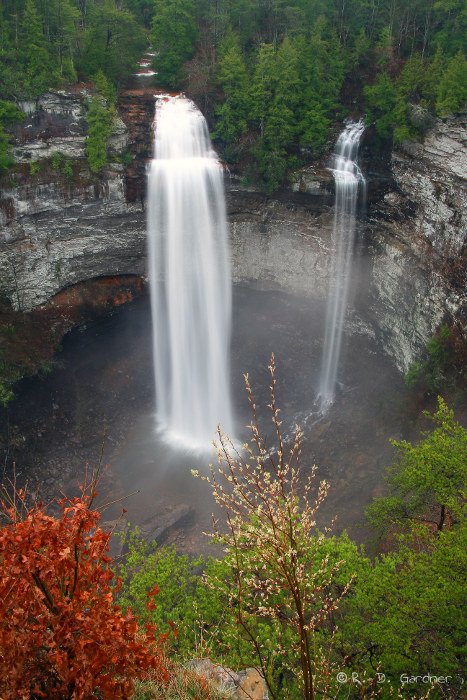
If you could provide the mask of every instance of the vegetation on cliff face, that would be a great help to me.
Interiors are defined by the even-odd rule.
[[[5,128],[17,122],[21,121],[24,115],[13,103],[4,100],[0,100],[0,172],[7,169],[13,162],[13,158],[10,149],[10,138]]]
[[[94,82],[98,90],[98,94],[92,97],[88,104],[87,118],[88,126],[88,133],[86,141],[86,156],[91,172],[98,174],[108,161],[108,143],[113,131],[113,127],[116,114],[115,104],[116,98],[116,94],[112,85],[106,78],[103,72],[100,69],[94,78]]]

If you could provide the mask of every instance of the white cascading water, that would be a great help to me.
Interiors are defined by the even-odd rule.
[[[332,170],[335,182],[335,208],[333,232],[333,256],[329,283],[324,343],[318,396],[322,411],[332,404],[335,394],[339,361],[341,351],[343,331],[347,307],[356,229],[356,209],[359,185],[364,186],[365,182],[357,161],[359,143],[364,130],[363,120],[358,122],[349,122],[339,137],[333,157]]]
[[[156,394],[157,425],[174,444],[193,449],[208,449],[215,437],[217,425],[233,439],[233,425],[230,394],[229,359],[231,324],[231,278],[222,167],[211,145],[206,121],[194,103],[182,96],[166,97],[158,99],[156,106],[154,158],[150,164],[148,190],[148,230]]]

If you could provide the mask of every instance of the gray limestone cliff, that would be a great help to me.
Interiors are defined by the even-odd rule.
[[[144,182],[144,161],[150,151],[152,92],[130,91],[120,101],[120,115],[111,144],[111,155],[126,149],[138,154],[131,165],[110,164],[99,177],[91,176],[84,158],[86,91],[72,93],[58,92],[45,95],[36,104],[23,105],[28,117],[17,133],[14,149],[18,164],[13,172],[2,177],[0,200],[0,293],[18,309],[30,309],[47,303],[57,292],[70,285],[96,277],[123,274],[145,275],[146,261]],[[421,144],[407,144],[393,154],[392,179],[387,179],[385,193],[370,199],[366,224],[360,226],[365,242],[358,307],[358,326],[377,336],[403,372],[418,357],[439,323],[448,317],[462,316],[466,297],[465,154],[465,123],[459,118],[438,123]],[[234,280],[239,283],[300,294],[320,300],[326,296],[333,215],[333,177],[325,170],[309,170],[302,173],[290,190],[273,199],[240,185],[238,181],[226,175]],[[56,151],[73,160],[73,174],[69,178],[51,167],[51,158]],[[31,161],[40,166],[31,170]]]
[[[439,122],[426,136],[422,143],[408,143],[393,153],[392,170],[395,188],[384,197],[383,201],[369,211],[368,229],[371,243],[372,265],[370,288],[370,312],[375,325],[379,330],[382,342],[401,370],[406,371],[411,362],[418,356],[440,323],[457,318],[466,327],[467,270],[467,195],[466,188],[467,156],[466,146],[467,136],[465,119],[454,118]]]

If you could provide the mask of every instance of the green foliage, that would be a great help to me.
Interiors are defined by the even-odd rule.
[[[113,127],[113,110],[108,108],[104,103],[101,97],[98,95],[92,98],[88,107],[87,117],[88,127],[88,133],[86,141],[86,154],[89,166],[93,173],[99,173],[108,161],[108,141],[112,133]]]
[[[63,173],[66,179],[70,180],[73,178],[74,172],[73,166],[73,162],[70,158],[66,158],[63,163]]]
[[[435,0],[433,7],[435,21],[433,25],[434,32],[433,45],[440,47],[447,56],[451,56],[460,50],[465,50],[465,42],[467,26],[467,9],[464,0]]]
[[[428,396],[437,394],[440,391],[451,386],[455,383],[455,361],[453,349],[451,345],[451,331],[447,325],[442,325],[434,337],[429,340],[426,347],[426,360],[413,363],[410,367],[405,377],[405,381],[408,386],[421,388]]]
[[[318,102],[314,106],[309,108],[303,115],[300,125],[300,145],[304,148],[310,150],[314,157],[318,157],[322,154],[328,138],[329,130],[331,124],[330,120],[326,115],[325,111]]]
[[[141,621],[153,620],[162,633],[169,631],[175,626],[178,631],[176,642],[177,649],[188,657],[194,653],[198,636],[195,600],[198,587],[200,583],[199,574],[201,559],[192,559],[184,555],[178,555],[174,547],[157,548],[156,542],[150,545],[141,538],[137,530],[133,530],[122,540],[127,551],[123,563],[117,571],[122,580],[122,588],[119,595],[119,603],[125,610],[131,608]],[[156,585],[159,589],[156,610],[149,611],[147,607],[147,594]]]
[[[0,100],[0,171],[5,170],[13,164],[14,160],[10,148],[10,138],[6,130],[11,125],[23,119],[24,115],[13,103],[4,100]]]
[[[375,500],[368,510],[368,517],[372,526],[383,532],[399,532],[410,531],[417,522],[431,523],[439,532],[445,527],[447,522],[458,521],[462,516],[463,501],[466,494],[467,456],[467,431],[454,418],[453,411],[449,409],[441,397],[438,397],[438,410],[431,417],[437,427],[415,446],[406,441],[392,442],[398,453],[397,460],[388,472],[389,495]]]
[[[61,168],[63,161],[64,156],[61,152],[57,151],[55,152],[54,152],[51,158],[51,166],[53,170],[58,170]]]
[[[41,163],[37,161],[33,161],[29,163],[29,172],[31,176],[35,176],[36,175],[40,172],[41,168]]]
[[[198,33],[195,18],[195,8],[193,0],[156,0],[153,18],[151,38],[159,53],[157,60],[157,69],[160,82],[170,87],[175,87],[179,86],[183,73],[183,65],[193,54]]]
[[[417,550],[404,546],[397,552],[380,557],[365,570],[364,578],[357,578],[351,595],[344,601],[337,615],[338,633],[337,643],[342,646],[342,655],[350,660],[349,669],[372,673],[376,665],[384,673],[389,687],[397,687],[405,675],[425,675],[428,671],[437,676],[451,676],[448,686],[449,697],[458,697],[462,672],[462,656],[466,630],[465,618],[459,613],[463,606],[466,559],[466,530],[465,523],[460,527],[440,533],[435,539],[425,534],[416,538]],[[404,685],[403,693],[415,698],[427,690],[413,685]],[[388,685],[383,696],[387,697]]]
[[[25,77],[24,85],[27,96],[33,96],[39,94],[55,84],[58,76],[54,73],[52,63],[43,29],[41,18],[36,7],[34,0],[26,0],[25,7],[20,29],[21,41],[21,47],[19,58]]]
[[[290,0],[210,2],[199,0],[4,0],[0,13],[0,80],[4,98],[34,98],[49,88],[84,79],[93,81],[110,106],[115,103],[115,89],[132,73],[147,44],[148,30],[157,55],[153,63],[162,84],[179,89],[186,80],[192,98],[202,97],[210,118],[214,116],[213,131],[227,161],[242,164],[270,192],[284,184],[288,168],[326,153],[330,126],[352,111],[366,111],[380,138],[400,141],[420,137],[433,122],[433,114],[443,117],[462,110],[466,100],[465,36],[467,13],[463,0],[415,0],[409,4],[404,0],[347,0],[333,3],[326,0]],[[0,168],[9,167],[8,138],[0,121]],[[366,87],[364,105],[354,73],[362,73]]]
[[[6,1],[0,11],[0,76],[3,96],[32,98],[49,89],[70,82],[75,82],[80,78],[91,79],[100,69],[111,83],[115,84],[125,79],[132,71],[147,44],[146,32],[122,2],[117,3],[113,0],[46,0],[24,0],[14,3]]]
[[[451,697],[461,696],[462,656],[466,631],[465,618],[459,614],[465,597],[466,527],[463,510],[467,464],[467,431],[456,422],[452,412],[440,398],[433,419],[436,427],[416,446],[404,441],[394,443],[399,455],[389,474],[390,496],[376,500],[369,512],[374,526],[397,533],[397,548],[372,560],[345,533],[332,537],[317,530],[315,523],[316,510],[325,496],[327,485],[322,482],[314,492],[309,490],[311,482],[302,482],[292,467],[294,456],[299,454],[300,432],[290,453],[290,463],[284,458],[276,467],[270,461],[271,452],[262,440],[257,423],[253,421],[253,440],[246,451],[247,460],[233,458],[227,438],[223,438],[219,468],[203,479],[212,485],[216,499],[229,516],[225,527],[215,533],[215,540],[224,546],[224,558],[204,561],[177,554],[173,547],[159,549],[142,541],[136,532],[127,535],[126,552],[118,573],[124,578],[119,601],[125,609],[131,607],[142,621],[154,620],[163,631],[175,623],[179,635],[171,651],[184,659],[202,655],[233,668],[261,665],[272,699],[299,700],[309,696],[300,680],[296,598],[300,599],[312,649],[313,682],[317,684],[316,697],[339,697],[342,689],[335,681],[338,670],[359,675],[358,697],[392,698],[402,684],[401,697],[426,697],[427,686],[409,684],[409,676],[428,674],[451,677],[445,689]],[[155,610],[146,608],[147,593],[156,586],[160,589]],[[385,673],[385,684],[373,686],[376,672]],[[279,416],[272,398],[273,416]],[[281,446],[280,423],[276,426]]]
[[[387,73],[382,73],[377,76],[376,82],[373,85],[364,87],[364,91],[367,107],[367,120],[370,124],[374,123],[377,135],[384,139],[391,137],[394,120],[394,113],[397,96],[396,89],[393,82]]]
[[[124,151],[120,156],[120,161],[123,165],[128,166],[132,164],[133,158],[131,151]]]
[[[100,70],[106,77],[112,84],[119,84],[132,72],[138,59],[144,50],[147,42],[145,32],[138,24],[132,14],[125,9],[124,5],[107,0],[100,2],[93,1],[84,13],[84,29],[80,38],[80,53],[77,67],[79,73],[88,78],[94,79]]]
[[[467,62],[463,53],[460,51],[448,61],[448,62],[439,82],[436,97],[436,111],[439,116],[444,117],[452,113],[459,112],[464,109],[467,101]]]
[[[117,99],[117,93],[115,87],[108,79],[101,69],[96,74],[93,78],[93,81],[97,91],[103,96],[107,103],[108,107],[114,107],[116,103]]]
[[[220,139],[224,146],[227,162],[235,162],[239,156],[239,138],[246,132],[250,106],[248,96],[248,76],[238,37],[230,32],[221,48],[217,77],[218,82],[222,89],[225,97],[224,102],[216,109],[217,123],[213,134],[214,138]]]

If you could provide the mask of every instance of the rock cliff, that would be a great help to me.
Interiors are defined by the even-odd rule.
[[[467,199],[465,175],[467,171],[466,124],[460,117],[438,122],[437,126],[428,133],[422,143],[406,143],[392,155],[392,170],[394,187],[380,202],[369,210],[368,229],[372,267],[370,279],[370,314],[385,346],[401,370],[406,371],[411,362],[419,355],[439,324],[457,318],[465,326],[466,321],[467,271]]]
[[[95,277],[131,274],[145,275],[145,164],[151,152],[154,91],[148,88],[121,93],[119,114],[111,144],[111,155],[126,150],[133,154],[130,164],[111,163],[99,177],[91,176],[84,158],[87,91],[48,93],[35,104],[22,105],[28,119],[15,134],[16,169],[2,178],[0,201],[0,293],[18,309],[28,310],[47,303],[57,292],[69,286]],[[421,144],[408,144],[393,154],[392,173],[369,199],[367,224],[359,224],[367,244],[363,256],[358,313],[368,331],[376,334],[402,371],[419,355],[440,322],[447,318],[463,316],[466,295],[465,156],[465,123],[459,118],[438,123]],[[275,290],[279,289],[323,300],[326,294],[333,214],[333,187],[331,175],[324,169],[303,172],[290,189],[272,200],[226,175],[234,281]],[[67,175],[52,166],[51,157],[59,151],[74,164]]]

